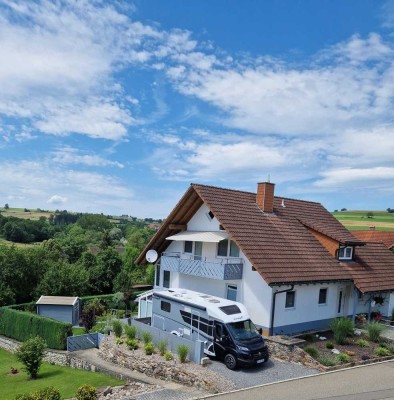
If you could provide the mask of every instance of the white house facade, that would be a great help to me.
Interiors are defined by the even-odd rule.
[[[192,185],[140,256],[138,262],[143,262],[145,252],[154,248],[159,254],[156,269],[155,288],[183,288],[233,300],[243,303],[254,322],[267,334],[286,334],[327,328],[333,318],[364,313],[379,312],[385,316],[391,315],[394,299],[390,294],[394,287],[394,255],[376,244],[369,253],[365,243],[355,238],[344,228],[319,204],[274,197],[272,184],[264,183],[258,186],[257,199],[255,194],[199,185]],[[366,259],[375,259],[374,263],[366,266]],[[385,284],[379,284],[379,280],[384,280]],[[374,273],[370,277],[371,267]]]

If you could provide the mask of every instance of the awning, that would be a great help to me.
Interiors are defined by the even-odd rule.
[[[183,241],[190,241],[209,242],[213,242],[217,243],[223,240],[228,238],[228,234],[224,231],[184,231],[168,237],[167,236],[166,240]]]

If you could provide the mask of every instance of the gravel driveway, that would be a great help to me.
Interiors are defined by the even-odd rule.
[[[319,373],[319,371],[314,369],[309,369],[301,365],[270,359],[268,362],[260,366],[249,368],[240,368],[234,371],[230,370],[221,362],[216,360],[212,360],[212,363],[206,367],[216,372],[235,383],[236,387],[239,389],[283,380],[305,376]]]

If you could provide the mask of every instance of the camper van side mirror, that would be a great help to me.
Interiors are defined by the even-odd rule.
[[[262,328],[260,328],[259,327],[258,332],[261,336],[263,333],[263,332]]]

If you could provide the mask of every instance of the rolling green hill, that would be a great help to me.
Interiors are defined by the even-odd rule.
[[[394,230],[394,213],[389,213],[386,211],[376,211],[360,210],[358,211],[346,211],[334,212],[332,213],[347,229],[352,230],[368,230],[372,226],[374,226],[376,230]]]

